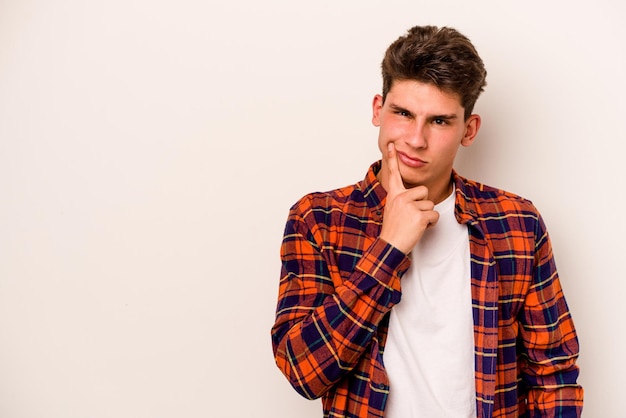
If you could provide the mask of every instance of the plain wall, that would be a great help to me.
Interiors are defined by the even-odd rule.
[[[622,319],[626,316],[623,169],[626,55],[626,6],[620,0],[571,1],[342,1],[338,2],[154,0],[0,0],[0,416],[8,418],[321,417],[320,402],[300,399],[274,365],[270,342],[279,278],[278,251],[289,206],[305,193],[343,186],[362,179],[370,163],[379,158],[376,129],[370,124],[372,96],[380,91],[379,63],[387,45],[416,23],[454,26],[472,39],[488,68],[488,85],[476,108],[484,120],[476,144],[459,155],[457,169],[464,175],[526,196],[538,206],[550,230],[563,286],[581,339],[581,381],[586,391],[585,417],[623,417],[621,388],[626,348]]]

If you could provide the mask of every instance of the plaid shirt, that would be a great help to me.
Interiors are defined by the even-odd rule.
[[[371,166],[364,180],[354,185],[329,192],[308,194],[291,208],[281,249],[282,268],[276,318],[272,331],[272,341],[277,365],[299,393],[309,399],[322,397],[324,417],[382,417],[390,387],[382,360],[390,311],[401,299],[401,278],[411,262],[403,253],[378,237],[382,223],[386,192],[375,177],[381,165],[377,162]],[[456,189],[455,213],[459,223],[468,225],[471,256],[471,286],[474,326],[477,417],[580,417],[584,390],[577,384],[578,368],[575,362],[579,351],[576,332],[561,289],[548,235],[540,215],[530,202],[520,197],[467,180],[453,173]]]

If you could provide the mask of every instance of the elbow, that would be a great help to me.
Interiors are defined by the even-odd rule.
[[[292,356],[287,355],[283,350],[275,350],[275,358],[276,364],[282,373],[296,392],[306,399],[312,400],[317,399],[324,395],[329,388],[328,386],[321,384],[320,378],[312,371],[304,372],[303,367],[295,365],[296,359]]]
[[[332,385],[323,383],[323,376],[320,376],[321,371],[317,370],[311,366],[311,361],[305,356],[304,360],[301,356],[296,356],[290,348],[287,342],[284,340],[279,344],[274,344],[273,348],[276,365],[294,389],[298,393],[303,397],[310,400],[318,399],[326,393]]]

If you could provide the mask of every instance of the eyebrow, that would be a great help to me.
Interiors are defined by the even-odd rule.
[[[458,118],[459,117],[455,114],[435,114],[428,117],[430,120],[437,119],[453,120]],[[395,104],[391,103],[390,108],[394,111],[399,111],[404,112],[411,116],[414,116],[414,113],[407,109]]]
[[[429,118],[432,119],[439,119],[452,120],[457,118],[457,115],[455,114],[442,114],[440,115],[434,115]]]
[[[404,112],[410,115],[410,116],[414,116],[413,112],[407,109],[392,103],[391,105],[390,103],[390,108],[394,111]]]

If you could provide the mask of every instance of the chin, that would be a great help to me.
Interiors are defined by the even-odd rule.
[[[419,181],[408,181],[404,179],[403,180],[404,187],[408,189],[424,185],[424,183]]]
[[[426,179],[420,177],[404,175],[401,170],[401,174],[403,181],[403,182],[406,188],[411,188],[426,184]]]

